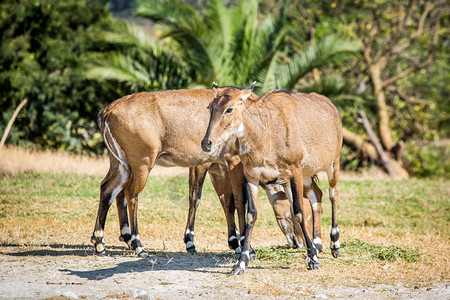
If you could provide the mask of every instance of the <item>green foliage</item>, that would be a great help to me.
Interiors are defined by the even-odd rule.
[[[300,52],[294,51],[286,42],[292,30],[285,16],[289,8],[287,2],[279,16],[275,17],[271,14],[263,15],[259,14],[259,1],[255,0],[249,2],[243,1],[229,5],[223,0],[208,1],[203,7],[191,5],[184,1],[169,0],[167,1],[143,0],[138,2],[137,15],[149,19],[155,23],[154,32],[160,39],[147,38],[151,43],[138,39],[133,39],[132,48],[141,51],[147,47],[143,44],[151,45],[148,49],[153,52],[154,60],[161,60],[160,56],[173,58],[171,63],[167,64],[166,73],[172,70],[187,69],[180,77],[186,80],[179,82],[184,85],[209,87],[213,81],[223,85],[245,86],[254,80],[258,80],[257,91],[279,88],[293,88],[300,80],[314,68],[341,61],[350,54],[354,54],[359,48],[354,42],[333,37],[325,37],[316,43],[307,43],[307,47]],[[119,72],[114,70],[116,63],[113,59],[107,59],[112,54],[106,54],[93,58],[93,63],[99,67],[90,70],[88,74],[95,74],[103,73],[105,79],[119,81],[131,86],[141,86],[155,89],[149,83],[158,82],[169,88],[177,88],[181,86],[166,82],[168,78],[158,78],[156,74],[149,74],[141,70],[154,68],[151,62],[145,62],[122,51],[121,53],[114,53],[114,60],[122,62]],[[322,92],[338,94],[345,89],[342,78],[336,78],[333,83],[330,78],[323,88],[320,83],[315,83],[314,87],[320,87]],[[130,40],[124,29],[115,27],[115,33],[108,33],[115,37],[113,43],[126,43]],[[287,55],[293,59],[287,64],[283,58]],[[313,88],[307,84],[302,84],[307,89]],[[154,49],[164,49],[166,53]]]
[[[85,64],[87,70],[86,77],[103,83],[108,81],[119,82],[124,85],[123,93],[138,92],[144,90],[150,91],[155,90],[180,88],[185,87],[189,83],[190,77],[185,63],[179,59],[170,47],[158,43],[148,32],[141,28],[130,23],[126,23],[118,20],[112,20],[107,24],[103,24],[95,29],[95,39],[98,43],[102,43],[111,46],[114,50],[104,53],[101,52],[91,53]]]
[[[445,143],[441,146],[434,145],[431,143],[428,145],[419,146],[415,143],[408,146],[405,152],[406,167],[408,171],[418,177],[446,177],[450,172],[450,146],[445,144]]]
[[[19,114],[6,143],[35,145],[45,148],[98,153],[103,146],[96,123],[97,113],[106,104],[123,95],[144,90],[210,87],[213,81],[223,85],[245,86],[257,80],[256,93],[281,87],[290,91],[315,92],[327,95],[338,106],[345,128],[364,136],[364,131],[356,121],[358,109],[364,109],[376,131],[378,109],[363,56],[359,54],[361,45],[353,41],[366,39],[375,23],[381,26],[374,39],[372,53],[390,47],[388,40],[396,34],[397,17],[406,11],[407,1],[267,1],[263,0],[237,1],[214,0],[201,2],[174,0],[137,0],[136,15],[152,21],[152,30],[111,18],[106,9],[108,0],[23,0],[17,1],[8,0],[0,2],[0,133],[4,129],[17,105],[26,97],[29,101]],[[420,146],[447,139],[450,135],[449,59],[448,16],[441,18],[440,35],[433,54],[433,63],[425,68],[412,72],[385,91],[393,140],[406,139],[405,166],[413,176],[445,176],[448,172],[448,148],[420,147],[411,141],[420,140]],[[406,32],[395,47],[411,44],[391,57],[382,71],[385,80],[427,57],[432,33],[430,29],[437,18],[430,18],[432,23],[425,23],[421,34],[413,39],[407,39],[420,20],[420,15],[431,1],[416,1]],[[365,158],[345,147],[342,160],[349,169],[358,169]],[[436,16],[442,8],[438,6],[429,11],[429,16]],[[407,101],[398,92],[412,96]]]
[[[405,249],[401,247],[393,245],[388,246],[374,245],[367,242],[356,239],[350,239],[342,243],[342,247],[344,251],[364,253],[368,253],[371,257],[378,260],[385,261],[394,262],[401,259],[407,262],[416,262],[420,260],[421,256],[417,250]]]
[[[17,120],[8,141],[15,144],[28,142],[44,147],[80,152],[84,149],[95,150],[99,145],[92,138],[97,129],[96,116],[98,111],[110,94],[97,82],[84,79],[80,65],[88,50],[99,48],[92,42],[90,28],[92,24],[101,22],[109,16],[105,9],[107,2],[103,0],[91,1],[70,0],[66,1],[50,0],[37,1],[33,0],[23,0],[19,1],[2,1],[0,5],[0,35],[1,39],[0,58],[0,106],[1,114],[0,131],[2,132],[17,105],[25,98],[29,100]]]

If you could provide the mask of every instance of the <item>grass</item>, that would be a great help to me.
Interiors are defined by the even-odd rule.
[[[385,178],[369,179],[343,178],[339,183],[339,222],[342,247],[338,260],[331,257],[329,246],[329,233],[331,222],[331,211],[325,179],[319,182],[324,194],[324,212],[322,220],[322,236],[325,250],[320,256],[321,268],[316,272],[307,272],[304,260],[306,252],[302,249],[287,249],[284,237],[279,230],[270,205],[262,191],[258,205],[258,217],[252,241],[259,259],[252,260],[246,277],[229,278],[229,285],[243,285],[255,292],[276,296],[282,285],[318,281],[325,285],[352,285],[380,283],[397,283],[410,284],[449,281],[450,201],[450,179],[416,179],[393,181]],[[0,252],[12,251],[10,245],[25,245],[36,248],[63,245],[68,248],[89,245],[98,207],[99,187],[104,175],[68,174],[35,172],[0,172]],[[139,213],[140,238],[149,251],[185,252],[183,238],[188,206],[188,181],[186,177],[151,176],[140,198]],[[196,219],[195,238],[197,249],[202,253],[225,256],[232,262],[235,258],[227,248],[226,223],[222,209],[209,180],[207,178]],[[113,203],[106,222],[105,239],[107,248],[122,252],[126,248],[117,238],[119,233],[117,212]]]
[[[351,239],[342,243],[342,248],[347,249],[345,250],[365,254],[369,254],[371,258],[377,259],[381,261],[385,261],[394,262],[398,260],[403,260],[407,262],[416,262],[420,260],[421,255],[418,250],[408,249],[393,245],[388,246],[376,245],[357,239]]]

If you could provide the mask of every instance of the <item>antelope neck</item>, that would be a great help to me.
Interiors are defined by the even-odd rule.
[[[263,145],[271,142],[269,133],[270,125],[271,124],[266,121],[271,119],[270,110],[264,109],[266,108],[256,107],[256,105],[252,105],[250,106],[246,106],[242,111],[242,126],[243,128],[241,134],[238,138],[240,146],[240,154],[243,155],[248,154],[249,150],[254,149],[262,149]]]

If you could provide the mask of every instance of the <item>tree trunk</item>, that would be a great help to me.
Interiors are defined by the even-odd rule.
[[[0,143],[0,149],[2,148],[4,144],[14,122],[18,114],[23,106],[27,103],[27,99],[24,99],[19,105],[14,112],[13,115],[8,123],[1,140]]]
[[[343,128],[343,141],[345,145],[346,145],[357,152],[358,152],[362,153],[363,157],[365,157],[374,162],[378,160],[378,155],[376,149],[370,144],[365,141],[364,138],[352,132],[345,128]]]
[[[383,88],[383,82],[381,78],[381,72],[383,60],[381,60],[375,64],[370,64],[369,69],[370,77],[372,82],[377,103],[379,120],[378,123],[378,128],[381,142],[383,147],[386,151],[390,151],[394,146],[395,144],[392,138],[391,133],[389,122],[388,108],[386,104],[386,100],[385,95]]]
[[[362,125],[367,134],[368,138],[375,149],[378,155],[378,161],[393,179],[404,179],[409,178],[407,171],[402,167],[402,162],[396,160],[391,156],[389,151],[385,151],[380,143],[373,130],[364,112],[361,109],[358,113],[360,119],[358,120]],[[401,159],[401,155],[399,159]]]

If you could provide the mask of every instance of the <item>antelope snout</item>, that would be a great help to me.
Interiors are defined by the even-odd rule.
[[[211,150],[212,142],[209,140],[205,138],[204,138],[201,143],[202,150],[206,152],[210,152]]]

